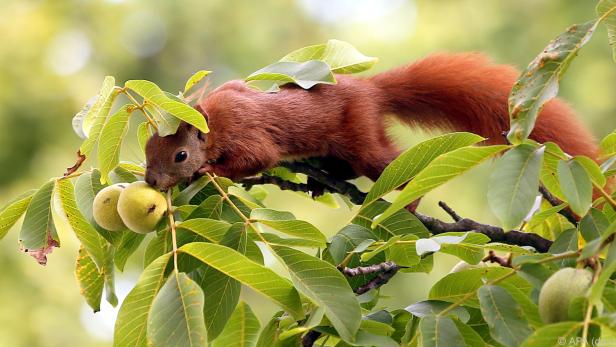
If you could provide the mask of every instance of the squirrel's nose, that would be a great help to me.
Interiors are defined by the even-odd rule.
[[[156,187],[157,182],[156,178],[152,177],[152,175],[146,175],[145,179],[146,183],[150,185],[151,186]]]

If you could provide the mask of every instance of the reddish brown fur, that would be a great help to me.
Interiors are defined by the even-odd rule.
[[[263,93],[247,87],[243,81],[233,81],[226,83],[207,96],[198,107],[207,115],[211,132],[207,134],[206,157],[217,160],[215,164],[203,164],[202,171],[212,171],[219,175],[236,179],[255,174],[274,165],[283,159],[327,156],[341,159],[349,163],[358,175],[365,175],[375,181],[389,162],[400,152],[386,135],[385,114],[393,113],[411,125],[432,128],[443,128],[476,133],[488,138],[490,143],[504,143],[503,133],[509,126],[507,99],[518,73],[510,66],[496,65],[480,54],[441,54],[431,56],[409,65],[388,71],[369,78],[337,76],[337,85],[318,85],[309,90],[287,85],[278,93]],[[549,102],[541,113],[531,138],[541,142],[554,141],[571,155],[581,154],[595,157],[598,151],[596,143],[592,136],[573,115],[571,109],[559,99]],[[167,145],[164,138],[156,137],[148,151],[148,164],[159,166],[159,171],[164,171],[164,164],[157,160],[161,154],[177,150]]]

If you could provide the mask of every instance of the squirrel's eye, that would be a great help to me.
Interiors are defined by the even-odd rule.
[[[188,153],[185,151],[181,151],[177,153],[175,157],[175,162],[181,162],[185,161],[188,157]]]

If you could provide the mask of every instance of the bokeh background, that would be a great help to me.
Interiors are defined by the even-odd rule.
[[[571,24],[586,21],[594,17],[594,1],[519,0],[515,1],[445,0],[286,0],[234,1],[230,0],[186,1],[136,0],[0,0],[0,206],[23,191],[40,186],[47,178],[60,175],[72,162],[80,141],[72,132],[71,118],[98,89],[105,75],[114,75],[120,85],[127,79],[150,79],[168,91],[179,91],[192,72],[202,69],[214,70],[209,81],[213,87],[230,79],[241,78],[297,48],[335,38],[350,42],[366,54],[379,57],[380,61],[371,73],[402,64],[434,52],[449,51],[483,51],[498,61],[523,67],[554,37]],[[73,272],[77,249],[76,239],[69,233],[61,233],[62,247],[53,252],[46,267],[38,266],[34,260],[18,251],[18,224],[0,243],[0,346],[110,346],[116,311],[108,305],[93,315],[79,295]],[[616,129],[616,67],[612,61],[604,27],[600,29],[572,65],[561,86],[561,93],[578,111],[581,118],[600,137]],[[461,214],[487,222],[496,222],[485,203],[486,181],[490,168],[489,162],[429,194],[420,207],[426,213],[444,217],[436,207],[437,200],[445,200]],[[348,207],[331,208],[291,193],[272,189],[266,203],[269,207],[293,211],[299,217],[310,221],[332,236],[353,215]],[[446,256],[437,256],[433,273],[400,275],[383,289],[388,307],[401,308],[425,297],[431,284],[449,270],[456,260]],[[117,274],[118,290],[121,298],[130,290],[141,269],[142,254],[132,257],[124,273]],[[392,134],[404,148],[431,135],[394,125]],[[263,321],[276,308],[260,297],[247,292],[244,295]],[[123,154],[125,159],[143,160],[139,151],[129,144]]]

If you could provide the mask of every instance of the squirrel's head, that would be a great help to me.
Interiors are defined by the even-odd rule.
[[[145,181],[152,186],[162,190],[166,190],[182,181],[192,178],[198,171],[205,161],[205,155],[206,141],[205,134],[190,124],[182,122],[175,134],[162,137],[155,133],[148,141],[146,145],[146,168]]]

